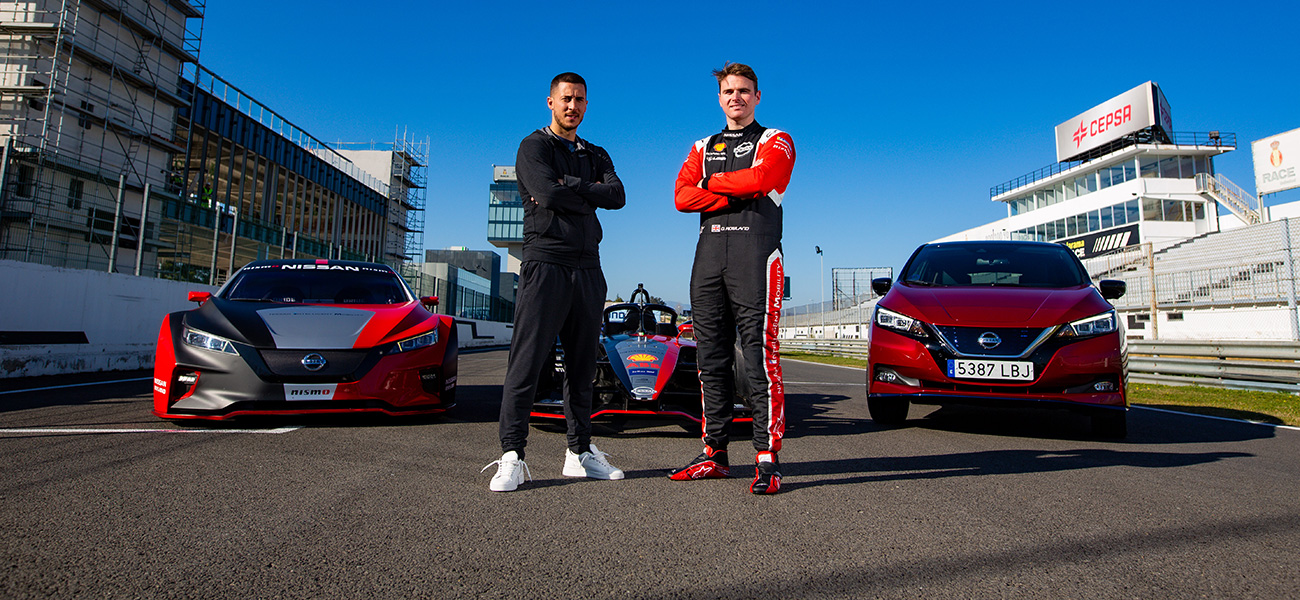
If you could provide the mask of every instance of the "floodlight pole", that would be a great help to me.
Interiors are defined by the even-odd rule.
[[[823,340],[827,338],[825,326],[825,305],[824,266],[824,255],[820,246],[815,246],[816,252],[818,254],[820,263],[819,269],[821,280],[821,303],[819,310],[821,317],[822,334]]]

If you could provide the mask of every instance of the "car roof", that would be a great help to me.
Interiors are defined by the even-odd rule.
[[[1020,240],[962,240],[960,241],[931,242],[922,245],[922,247],[957,246],[980,246],[984,247],[995,246],[1027,246],[1050,247],[1065,248],[1064,245],[1054,242],[1047,242]]]
[[[390,266],[380,263],[356,261],[316,259],[277,259],[273,260],[258,260],[247,263],[244,267],[251,266],[268,266],[302,264],[322,264],[376,268],[392,270]]]

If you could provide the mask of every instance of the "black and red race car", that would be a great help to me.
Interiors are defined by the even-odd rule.
[[[650,302],[649,294],[641,285],[626,302],[605,307],[594,384],[592,418],[617,424],[636,417],[682,418],[697,423],[702,422],[701,391],[696,362],[696,346],[689,323],[679,326],[677,313],[667,306]],[[564,419],[562,394],[564,370],[564,349],[557,343],[552,363],[543,372],[531,416],[536,420]],[[734,422],[752,422],[752,411],[743,400],[749,394],[738,387]]]
[[[438,300],[433,297],[417,298],[399,275],[383,264],[327,260],[278,260],[251,262],[234,274],[216,293],[190,292],[189,299],[200,304],[196,309],[168,314],[163,320],[157,344],[153,381],[154,413],[162,418],[219,420],[246,415],[367,412],[407,415],[443,412],[455,404],[458,349],[454,318],[429,311]]]

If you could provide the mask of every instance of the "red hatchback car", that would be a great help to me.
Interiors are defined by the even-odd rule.
[[[1123,281],[1103,280],[1095,289],[1084,267],[1072,251],[1059,244],[1035,242],[977,241],[930,243],[918,248],[903,267],[897,285],[887,278],[873,280],[873,289],[882,296],[875,309],[870,330],[868,381],[868,407],[874,421],[886,426],[905,422],[910,403],[991,405],[1025,404],[1083,411],[1090,415],[1093,433],[1105,437],[1126,436],[1126,348],[1119,318],[1108,300],[1122,297],[1126,287]]]

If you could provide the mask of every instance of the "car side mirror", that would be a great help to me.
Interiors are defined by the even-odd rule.
[[[420,303],[431,310],[439,304],[439,298],[436,296],[426,296],[420,298]]]
[[[871,281],[871,285],[872,289],[877,295],[882,296],[886,295],[892,286],[892,280],[886,277],[884,278],[876,278]]]
[[[212,293],[201,291],[189,291],[187,297],[188,301],[194,302],[201,304],[207,301],[212,297]]]
[[[1119,280],[1101,280],[1099,283],[1100,292],[1103,298],[1109,300],[1117,299],[1125,295],[1126,291],[1126,282]]]
[[[693,324],[689,323],[684,323],[678,327],[678,338],[693,339]]]

